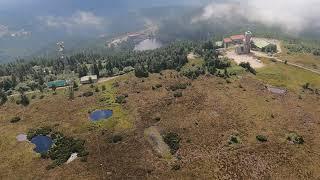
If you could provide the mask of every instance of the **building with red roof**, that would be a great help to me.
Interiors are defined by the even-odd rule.
[[[226,48],[230,46],[233,42],[231,38],[224,38],[223,41],[224,47]]]
[[[244,43],[243,42],[245,38],[245,36],[243,35],[234,35],[229,38],[235,43],[238,44]]]

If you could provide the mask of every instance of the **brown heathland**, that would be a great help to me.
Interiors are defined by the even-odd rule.
[[[114,120],[113,125],[125,117],[131,126],[112,126],[105,123],[93,124],[88,121],[88,110],[99,108],[110,108],[110,105],[99,102],[103,92],[96,93],[92,98],[76,97],[75,101],[70,101],[63,95],[49,96],[42,100],[34,100],[29,107],[24,108],[12,103],[8,103],[0,108],[0,129],[1,133],[0,144],[0,179],[156,179],[269,179],[315,179],[320,177],[320,142],[317,138],[320,134],[320,96],[306,91],[303,95],[303,99],[293,92],[289,92],[284,95],[271,94],[260,81],[249,75],[233,79],[231,83],[227,83],[224,79],[212,76],[202,76],[192,81],[172,71],[167,71],[162,74],[154,74],[143,80],[130,75],[116,80],[119,86],[115,89],[117,94],[128,94],[127,102],[114,114],[124,113]],[[29,128],[39,127],[49,125],[69,136],[85,139],[87,148],[90,153],[86,162],[82,162],[78,159],[70,164],[61,166],[49,171],[45,169],[46,165],[50,164],[50,160],[43,160],[32,151],[33,146],[26,142],[16,142],[15,137],[20,133],[26,132]],[[158,156],[144,137],[144,130],[151,126],[157,126],[162,133],[171,132],[178,133],[182,139],[175,159],[165,159]],[[293,131],[304,137],[305,143],[301,145],[292,144],[287,141],[286,135]],[[182,90],[182,97],[174,97],[174,92],[168,88],[178,83],[191,83],[186,89]],[[120,143],[111,143],[107,140],[114,134],[122,135],[123,139]],[[231,135],[237,135],[240,140],[239,144],[228,144]],[[22,121],[11,125],[9,118],[16,115],[21,116]],[[256,135],[267,135],[268,141],[263,143],[256,141]],[[153,88],[159,83],[163,87]],[[179,167],[173,170],[172,166]]]

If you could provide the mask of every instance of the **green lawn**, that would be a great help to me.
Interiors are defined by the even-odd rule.
[[[205,63],[203,58],[199,58],[198,57],[194,58],[191,59],[190,57],[188,60],[188,63],[183,66],[181,70],[182,72],[185,71],[195,69],[197,69],[197,67],[203,67],[204,63]]]
[[[298,91],[301,90],[303,84],[308,83],[310,83],[312,88],[320,88],[320,76],[314,73],[301,69],[280,63],[267,63],[267,66],[264,67],[260,69],[257,69],[257,77],[267,83],[275,86],[284,87],[294,91]]]

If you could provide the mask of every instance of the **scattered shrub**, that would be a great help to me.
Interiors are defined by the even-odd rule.
[[[12,123],[16,123],[20,121],[22,119],[19,117],[14,117],[9,121]]]
[[[32,95],[31,98],[31,99],[35,99],[36,97],[36,95]]]
[[[157,85],[153,86],[152,87],[153,90],[161,88],[163,86],[160,84],[155,84]]]
[[[295,144],[303,144],[304,142],[304,141],[303,137],[294,132],[292,132],[287,135],[287,140]]]
[[[92,88],[93,90],[94,86],[93,83],[92,85],[91,83],[90,88]]]
[[[99,87],[96,87],[95,90],[95,92],[100,92]]]
[[[176,97],[182,97],[182,92],[175,92],[174,95],[174,97],[178,98]]]
[[[238,65],[244,68],[248,71],[255,75],[256,75],[256,70],[253,68],[251,66],[249,62],[242,62]]]
[[[181,169],[181,166],[179,164],[175,164],[171,167],[173,168],[171,169],[176,171]]]
[[[120,135],[113,135],[109,141],[109,143],[117,143],[122,141],[123,139],[124,138]]]
[[[238,136],[234,135],[233,134],[230,138],[228,143],[231,144],[236,144],[240,143],[240,138]]]
[[[182,73],[182,74],[190,79],[195,79],[201,75],[205,74],[205,71],[203,67],[193,67],[192,69],[184,70]]]
[[[79,86],[74,80],[73,83],[73,87],[75,91],[78,91],[79,90]]]
[[[176,83],[178,84],[171,85],[169,88],[170,90],[175,91],[181,89],[186,89],[187,88],[187,84],[185,83]]]
[[[178,134],[173,132],[170,132],[166,134],[163,137],[164,141],[170,148],[171,154],[175,154],[180,147],[180,143],[181,139]]]
[[[7,96],[7,94],[1,90],[0,91],[0,105],[1,105],[5,104],[8,99]]]
[[[101,88],[103,92],[104,91],[106,90],[106,86],[104,85],[103,84]]]
[[[28,106],[30,103],[30,101],[28,97],[24,94],[22,94],[20,98],[20,103],[18,104],[22,104],[24,106]]]
[[[302,86],[303,88],[304,89],[310,89],[310,83],[306,83]]]
[[[134,69],[135,69],[135,76],[139,78],[147,77],[149,76],[149,72],[148,72],[147,68],[142,65],[138,64],[137,63]]]
[[[155,120],[156,122],[157,120],[157,122],[161,120],[161,118],[160,117],[156,117]]]
[[[114,87],[119,87],[119,82],[115,82],[111,85]]]
[[[39,135],[50,136],[55,144],[49,149],[50,150],[46,153],[41,153],[41,158],[45,159],[49,158],[54,161],[53,162],[53,163],[45,168],[48,170],[52,169],[64,163],[68,160],[72,153],[78,153],[78,157],[79,157],[83,158],[89,154],[85,149],[85,145],[84,147],[85,141],[83,140],[75,139],[71,137],[67,137],[62,134],[63,133],[57,132],[53,132],[51,128],[49,127],[43,127],[45,128],[35,129],[30,129],[27,134],[28,141],[29,140],[30,140],[34,137]]]
[[[256,139],[261,142],[266,142],[267,141],[267,137],[263,135],[258,135],[257,134]]]
[[[39,98],[39,99],[43,99],[45,96],[44,95],[40,95]]]
[[[62,133],[56,132],[51,135],[55,145],[50,148],[48,152],[49,157],[53,160],[54,160],[54,165],[58,166],[64,163],[68,160],[72,153],[78,153],[79,158],[80,157],[88,156],[88,152],[86,151],[84,146],[85,142],[86,141],[82,140],[75,139],[71,137],[65,137]]]
[[[49,135],[52,131],[53,130],[49,127],[43,127],[39,129],[30,129],[27,133],[27,138],[30,142],[32,138],[36,136],[42,135],[44,136]]]
[[[83,95],[84,97],[88,97],[93,96],[94,93],[90,91],[83,93]]]
[[[122,95],[118,96],[117,95],[115,102],[119,104],[122,104],[126,103],[126,98],[125,100],[126,97]]]

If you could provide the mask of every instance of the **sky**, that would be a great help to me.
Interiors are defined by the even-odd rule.
[[[18,35],[30,35],[29,31],[35,31],[35,29],[39,31],[62,31],[68,34],[74,34],[78,32],[89,32],[93,31],[102,32],[108,27],[115,17],[129,12],[136,9],[159,6],[169,6],[176,5],[195,6],[203,9],[201,12],[190,20],[191,22],[212,21],[219,19],[226,21],[232,21],[240,17],[246,19],[250,22],[257,22],[269,26],[280,26],[284,31],[292,33],[299,33],[307,29],[311,29],[315,31],[320,31],[320,0],[225,0],[0,0],[0,38],[4,36],[19,32]]]
[[[306,29],[320,29],[320,0],[252,0],[229,0],[227,1],[223,1],[219,3],[214,2],[208,4],[204,6],[203,11],[201,15],[194,18],[193,21],[206,21],[215,19],[220,18],[231,20],[236,17],[242,17],[252,22],[258,22],[270,26],[280,26],[285,31],[294,33],[298,33]]]

